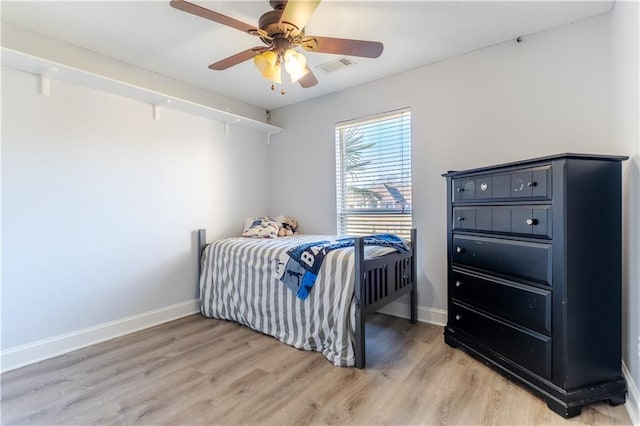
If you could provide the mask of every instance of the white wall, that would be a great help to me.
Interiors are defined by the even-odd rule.
[[[509,42],[293,106],[272,111],[272,123],[286,129],[271,139],[271,185],[285,186],[288,190],[276,193],[271,199],[271,211],[283,211],[298,218],[304,232],[335,233],[335,176],[334,126],[337,122],[408,106],[412,109],[413,131],[413,183],[414,223],[418,229],[420,254],[418,266],[419,305],[428,309],[446,310],[446,207],[445,180],[440,175],[449,170],[458,170],[565,152],[627,154],[629,149],[624,141],[612,141],[610,104],[611,82],[609,16],[601,16],[551,31],[525,37],[523,43]],[[321,85],[323,75],[317,75]]]
[[[207,227],[209,239],[239,234],[245,216],[263,210],[267,203],[266,162],[253,159],[267,157],[265,135],[234,127],[226,137],[223,124],[171,110],[162,110],[160,121],[153,120],[151,106],[140,102],[56,81],[51,82],[51,96],[39,95],[37,76],[2,67],[2,350],[8,349],[192,300],[197,296],[197,251],[194,230]]]
[[[623,174],[623,184],[625,188],[623,204],[623,219],[625,231],[623,237],[624,266],[623,273],[623,358],[634,383],[629,383],[629,400],[635,411],[630,410],[630,414],[634,415],[636,423],[640,422],[640,396],[637,386],[640,386],[640,219],[640,172],[639,85],[640,74],[639,63],[639,32],[640,10],[638,2],[617,1],[611,14],[612,50],[612,95],[613,139],[616,144],[625,145],[630,159],[626,162]]]

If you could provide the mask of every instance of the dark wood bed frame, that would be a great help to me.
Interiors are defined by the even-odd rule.
[[[356,319],[354,348],[355,356],[355,367],[361,369],[365,367],[365,322],[367,317],[386,305],[405,294],[410,292],[410,323],[416,323],[417,319],[416,253],[417,232],[414,227],[411,231],[411,250],[405,254],[396,252],[373,259],[364,259],[364,249],[363,238],[355,238],[355,281],[354,285],[355,299],[355,321]],[[199,229],[198,234],[199,253],[201,259],[203,250],[207,246],[205,229]],[[202,262],[199,262],[201,268]]]

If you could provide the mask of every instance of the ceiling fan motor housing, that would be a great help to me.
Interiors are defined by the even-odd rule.
[[[283,31],[279,24],[280,19],[282,15],[282,10],[273,10],[263,14],[259,19],[259,28],[263,30],[272,38],[275,34],[279,34],[283,33]]]
[[[258,27],[267,34],[270,38],[288,38],[290,42],[294,41],[291,32],[298,36],[303,34],[303,29],[297,27],[293,24],[289,22],[280,22],[285,8],[288,2],[284,0],[271,0],[270,3],[274,10],[265,13],[259,18]],[[264,38],[263,41],[268,45],[270,44]]]
[[[272,41],[273,46],[273,50],[276,52],[282,53],[291,47],[291,44],[289,40],[283,36],[284,37],[275,37]]]
[[[287,0],[270,0],[270,2],[269,2],[272,8],[276,10],[284,10],[285,7],[288,2]]]

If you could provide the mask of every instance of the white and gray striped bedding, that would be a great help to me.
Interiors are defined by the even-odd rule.
[[[203,266],[200,281],[200,308],[203,315],[208,317],[235,321],[297,348],[322,352],[329,361],[338,366],[352,366],[355,362],[352,341],[355,327],[354,290],[354,263],[353,248],[338,249],[327,254],[308,299],[301,300],[281,282],[274,277],[280,255],[295,245],[328,239],[333,237],[317,235],[295,235],[290,237],[271,239],[241,238],[229,238],[216,241],[206,247],[202,257]],[[376,257],[395,250],[384,247],[365,246],[365,257]]]

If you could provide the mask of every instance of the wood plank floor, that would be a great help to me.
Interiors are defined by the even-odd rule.
[[[113,425],[148,424],[152,425],[203,424],[237,425],[242,424],[278,425],[326,424],[330,425],[489,424],[516,425],[536,424],[631,424],[624,406],[612,407],[605,403],[594,404],[584,409],[581,416],[566,420],[548,410],[544,402],[467,355],[444,344],[442,327],[420,323],[412,325],[406,320],[377,314],[367,324],[367,370],[334,367],[320,354],[298,350],[236,324],[194,315],[93,346],[3,374],[0,379],[2,391],[2,424],[57,425]]]

